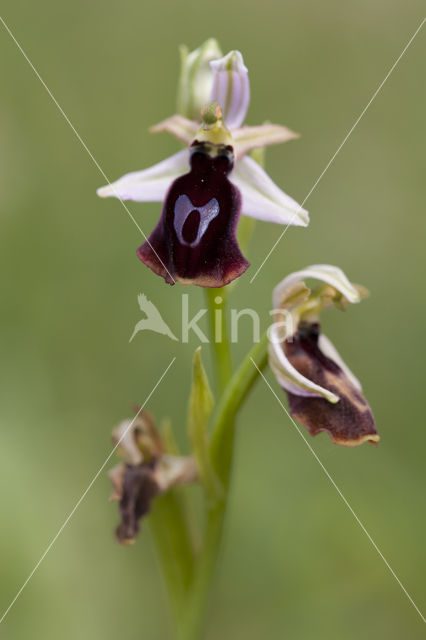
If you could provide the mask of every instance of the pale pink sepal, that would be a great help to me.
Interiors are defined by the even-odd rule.
[[[187,145],[191,144],[195,137],[200,125],[198,122],[190,120],[178,114],[176,114],[149,128],[149,132],[153,133],[165,132],[169,133]]]
[[[262,148],[273,145],[284,143],[290,140],[298,138],[299,134],[292,131],[284,126],[273,124],[265,124],[258,126],[245,126],[233,131],[232,136],[234,141],[235,153],[238,159],[252,150],[258,148]]]

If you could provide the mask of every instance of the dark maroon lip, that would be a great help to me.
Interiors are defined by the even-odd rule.
[[[285,341],[282,346],[289,361],[304,377],[335,394],[340,399],[334,404],[324,398],[316,397],[300,396],[287,392],[291,415],[305,426],[313,436],[325,430],[334,442],[341,445],[354,446],[368,440],[377,444],[378,436],[372,411],[360,389],[356,387],[339,365],[321,350],[319,340],[321,333],[320,324],[302,321],[291,341]]]
[[[236,237],[236,229],[241,212],[241,195],[237,187],[231,183],[228,177],[233,167],[232,147],[220,145],[219,153],[212,155],[210,143],[198,143],[192,150],[190,171],[173,182],[167,195],[159,222],[147,241],[138,250],[138,256],[151,270],[165,278],[166,282],[172,284],[176,281],[207,287],[219,287],[227,284],[244,273],[249,264],[240,251]]]

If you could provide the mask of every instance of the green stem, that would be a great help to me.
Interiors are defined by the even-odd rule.
[[[194,573],[194,554],[184,507],[182,500],[183,496],[179,495],[179,489],[173,489],[154,501],[149,520],[168,593],[170,603],[174,616],[177,621],[182,618],[186,601]]]
[[[220,402],[216,412],[213,427],[213,435],[210,449],[211,453],[212,464],[222,481],[227,487],[232,457],[224,455],[227,450],[227,442],[233,442],[233,423],[238,411],[252,388],[259,375],[259,370],[263,370],[267,363],[268,355],[267,351],[268,339],[265,333],[249,352],[233,376]]]
[[[238,243],[243,254],[247,253],[255,228],[256,224],[256,220],[247,216],[242,216],[239,222],[238,227],[237,233]],[[237,283],[238,283],[238,278],[231,283],[231,287]]]
[[[231,379],[219,404],[215,417],[213,427],[213,436],[210,448],[212,464],[224,487],[223,498],[207,505],[206,524],[206,531],[203,552],[198,560],[186,616],[180,629],[180,640],[200,640],[202,624],[206,609],[211,584],[220,549],[223,532],[231,474],[236,415],[259,375],[259,371],[265,367],[267,362],[267,338],[265,334],[259,343],[254,346]]]
[[[227,332],[226,313],[227,293],[225,288],[205,289],[209,313],[210,340],[212,348],[218,388],[220,393],[224,392],[231,377],[232,373],[232,363]]]

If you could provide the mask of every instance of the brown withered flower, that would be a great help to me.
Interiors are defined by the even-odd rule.
[[[379,440],[372,412],[362,392],[360,383],[344,362],[331,342],[321,331],[319,320],[319,311],[332,306],[343,308],[349,303],[358,303],[367,292],[361,287],[352,285],[340,269],[327,265],[314,265],[288,276],[275,288],[273,296],[275,322],[270,331],[270,346],[269,361],[278,381],[287,393],[291,415],[306,427],[313,436],[325,430],[337,445],[355,446],[367,441],[377,444]],[[325,283],[312,292],[302,281],[306,278],[315,278]]]
[[[153,499],[177,485],[192,483],[198,479],[197,465],[192,457],[173,456],[167,453],[162,440],[151,415],[144,410],[133,420],[126,420],[113,430],[113,440],[123,461],[111,470],[108,475],[113,486],[112,500],[119,500],[120,522],[116,530],[116,536],[119,544],[133,544],[140,529],[140,520],[149,512]]]

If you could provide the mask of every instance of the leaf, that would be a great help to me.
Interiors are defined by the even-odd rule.
[[[212,467],[209,452],[209,444],[207,430],[207,425],[214,406],[214,399],[207,376],[201,360],[201,347],[198,347],[194,353],[193,362],[193,378],[189,401],[188,420],[188,431],[192,446],[193,452],[197,461],[201,480],[208,496],[213,500],[218,498],[223,492],[223,488]]]
[[[160,431],[166,452],[170,455],[179,456],[180,454],[179,448],[175,439],[170,419],[166,418],[161,423]]]

